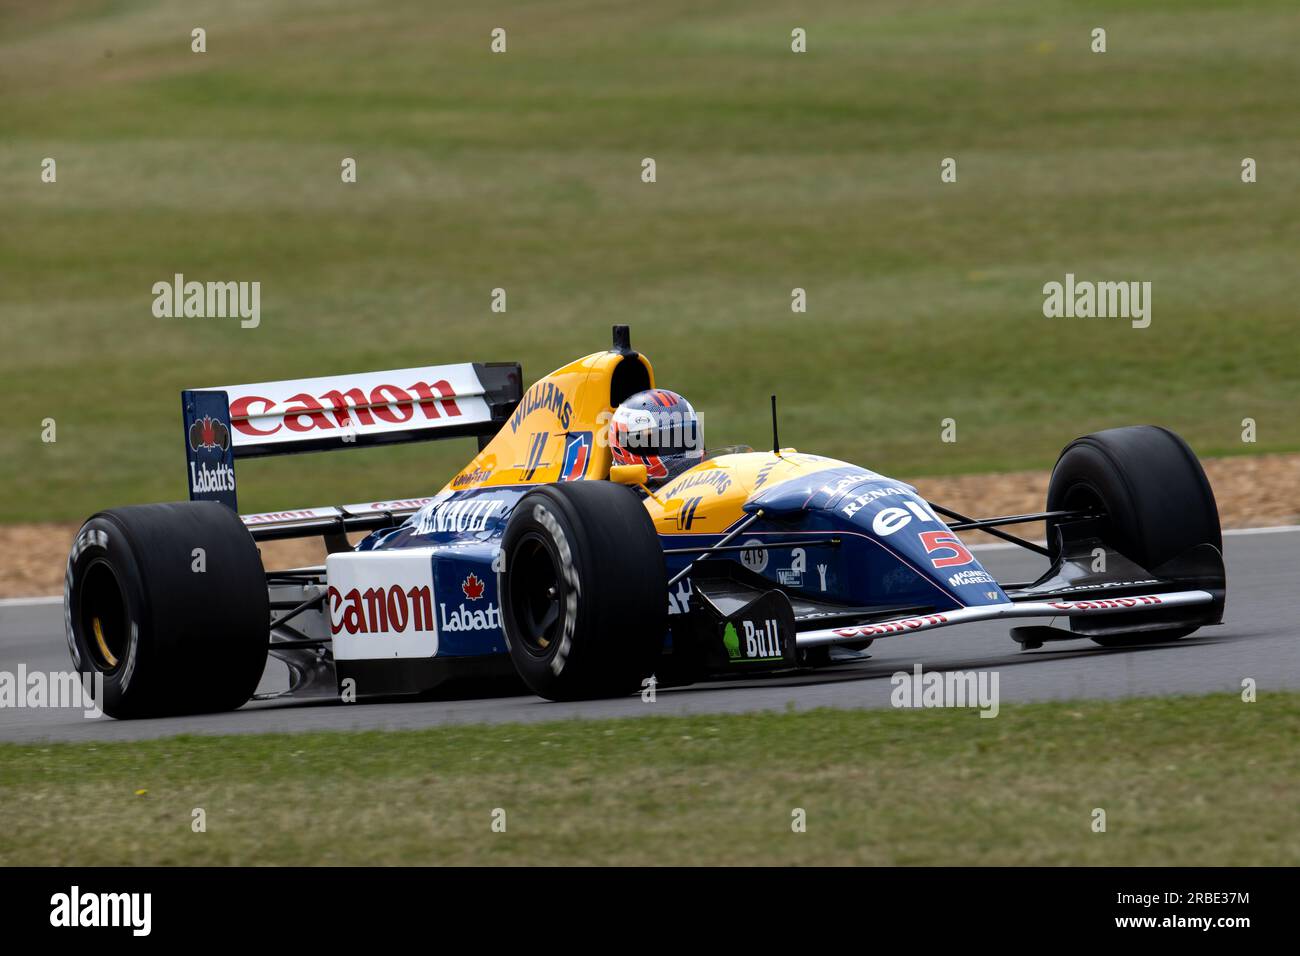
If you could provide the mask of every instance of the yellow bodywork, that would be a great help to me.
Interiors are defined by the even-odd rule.
[[[844,463],[820,456],[800,454],[793,449],[782,449],[780,455],[770,452],[754,452],[727,454],[706,460],[685,472],[656,492],[645,502],[659,534],[718,534],[727,530],[744,515],[742,507],[754,493],[791,479]],[[817,489],[810,481],[809,496]]]
[[[611,460],[606,434],[614,409],[609,403],[613,370],[625,359],[643,363],[653,388],[654,374],[650,361],[643,356],[630,357],[608,350],[583,357],[545,376],[525,392],[518,409],[490,442],[444,489],[456,490],[511,485],[553,482],[559,480],[568,432],[592,432],[593,446],[585,477],[600,479],[607,478]]]
[[[553,482],[559,480],[568,433],[591,431],[594,441],[585,475],[586,480],[608,478],[611,461],[606,429],[615,409],[609,403],[612,375],[621,361],[641,361],[654,388],[654,369],[647,358],[608,351],[588,355],[545,376],[526,391],[516,412],[484,449],[444,487],[443,491]],[[799,454],[793,448],[781,451],[727,454],[703,461],[648,496],[645,502],[659,534],[719,534],[743,517],[742,507],[752,494],[781,482],[843,463],[820,456]]]

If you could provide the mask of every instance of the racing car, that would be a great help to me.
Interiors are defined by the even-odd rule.
[[[627,326],[615,326],[612,347],[567,364],[526,388],[518,363],[467,363],[182,391],[189,501],[116,507],[89,517],[74,540],[66,569],[65,620],[72,661],[84,675],[103,674],[103,710],[118,719],[234,709],[254,698],[271,655],[286,668],[289,695],[327,694],[349,700],[438,693],[442,684],[462,678],[511,676],[545,699],[566,700],[623,695],[647,686],[823,667],[879,641],[990,619],[1051,618],[1051,624],[1010,629],[1023,648],[1083,638],[1106,647],[1175,640],[1223,619],[1226,586],[1217,506],[1204,472],[1186,442],[1164,427],[1136,426],[1101,431],[1069,442],[1053,468],[1044,511],[976,519],[924,499],[912,485],[847,462],[780,446],[773,398],[773,448],[704,448],[700,437],[647,433],[675,409],[696,422],[685,399],[658,387],[651,361],[632,348]],[[477,439],[477,454],[433,496],[240,515],[234,464],[238,459],[455,437]],[[958,535],[982,531],[1044,556],[1048,567],[1035,581],[997,582]],[[323,538],[327,554],[320,566],[266,569],[259,542],[310,536]],[[1041,520],[1047,532],[1044,544],[1018,537],[1005,528]]]

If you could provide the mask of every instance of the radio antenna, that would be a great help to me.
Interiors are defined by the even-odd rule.
[[[779,458],[780,452],[780,447],[778,435],[777,416],[777,397],[774,393],[771,397],[772,426],[773,440],[773,451]]]

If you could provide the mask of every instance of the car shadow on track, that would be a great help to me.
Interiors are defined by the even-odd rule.
[[[738,676],[731,679],[712,679],[694,684],[665,686],[660,689],[675,696],[733,690],[743,692],[746,687],[789,688],[828,686],[890,679],[899,672],[910,672],[918,661],[926,672],[938,672],[1000,669],[1081,659],[1185,650],[1218,644],[1265,634],[1235,633],[1218,637],[1191,637],[1174,642],[1111,648],[1089,645],[1058,649],[1019,650],[992,657],[947,657],[922,661],[868,658],[806,671]],[[522,683],[506,678],[490,680],[449,682],[431,692],[417,696],[369,697],[347,705],[335,696],[304,698],[287,697],[256,701],[240,709],[247,712],[270,709],[287,711],[311,707],[389,704],[446,703],[493,700],[509,700],[533,695]],[[541,707],[556,703],[538,698],[534,702]]]
[[[810,687],[889,679],[899,672],[910,673],[916,663],[921,663],[924,672],[986,670],[1118,655],[1189,650],[1194,647],[1225,643],[1220,639],[1185,639],[1175,642],[1119,648],[1106,648],[1095,646],[1056,650],[1017,651],[1007,655],[973,658],[943,658],[938,660],[878,661],[874,659],[844,663],[810,671],[749,676],[670,688],[674,693],[693,692],[711,692],[732,688],[738,689],[761,682],[764,687]]]

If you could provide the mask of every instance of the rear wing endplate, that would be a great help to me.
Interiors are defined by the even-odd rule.
[[[522,398],[522,372],[519,363],[466,363],[181,391],[190,500],[215,500],[238,510],[234,464],[236,458],[269,456],[361,446],[462,437],[479,437],[481,448],[507,420]]]

